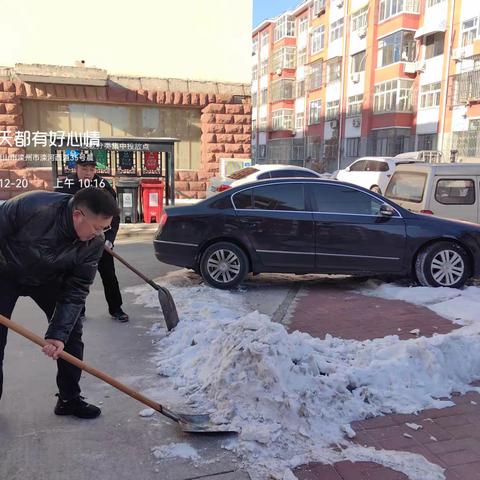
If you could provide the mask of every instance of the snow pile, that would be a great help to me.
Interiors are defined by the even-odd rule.
[[[424,457],[406,452],[381,451],[352,444],[347,437],[353,437],[350,422],[391,412],[410,413],[426,408],[442,408],[453,403],[437,399],[448,396],[453,391],[465,392],[473,389],[468,384],[480,376],[480,322],[445,335],[401,341],[397,336],[365,341],[345,340],[327,336],[324,341],[299,332],[288,333],[283,326],[256,312],[249,312],[241,293],[215,290],[198,284],[195,277],[170,275],[168,287],[176,300],[181,320],[176,329],[157,344],[156,360],[159,374],[170,377],[170,381],[198,412],[211,412],[213,421],[230,424],[240,432],[237,441],[231,443],[231,447],[250,469],[252,478],[283,477],[286,469],[312,461],[328,463],[344,460],[376,462],[402,472],[414,480],[438,480],[444,478],[441,468],[428,462]],[[141,303],[158,306],[155,292],[135,289]],[[369,294],[402,296],[412,289],[395,287],[385,291],[371,290]],[[449,291],[443,295],[433,288],[436,302],[456,300],[458,293]],[[460,302],[455,312],[458,318],[469,317],[470,305],[464,313]],[[429,302],[427,292],[410,294],[425,304]]]

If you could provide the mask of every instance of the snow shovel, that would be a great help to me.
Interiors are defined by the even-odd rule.
[[[114,257],[137,275],[157,291],[159,300],[164,317],[168,332],[175,328],[179,321],[178,315],[175,303],[171,294],[168,289],[157,284],[140,272],[110,248],[107,245],[103,248]]]
[[[208,414],[203,414],[195,415],[179,413],[168,409],[157,402],[145,396],[139,392],[123,384],[114,378],[103,372],[91,366],[66,352],[60,352],[60,358],[85,371],[116,388],[126,394],[174,421],[177,422],[183,431],[189,433],[237,433],[225,425],[218,425],[213,423]],[[47,343],[44,339],[17,323],[1,315],[0,316],[0,323],[6,327],[33,342],[43,348]]]

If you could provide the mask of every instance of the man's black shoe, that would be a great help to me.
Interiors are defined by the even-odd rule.
[[[60,416],[69,415],[75,416],[79,418],[86,419],[92,419],[97,417],[101,414],[101,410],[97,407],[84,401],[84,397],[79,396],[74,399],[65,401],[61,399],[57,393],[58,400],[54,412],[55,414]]]
[[[120,308],[118,311],[110,313],[112,318],[117,321],[123,323],[128,322],[129,320],[129,316]]]

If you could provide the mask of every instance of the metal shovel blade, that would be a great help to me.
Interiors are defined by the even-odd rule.
[[[179,319],[175,303],[171,294],[168,290],[163,287],[156,285],[157,287],[159,301],[164,317],[168,332],[172,330],[178,325]]]
[[[233,429],[228,425],[222,424],[216,424],[212,422],[211,417],[207,414],[188,414],[172,412],[164,408],[161,413],[174,420],[177,422],[182,430],[187,433],[239,433]]]

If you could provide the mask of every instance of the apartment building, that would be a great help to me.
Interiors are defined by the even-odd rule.
[[[444,161],[460,161],[480,157],[480,27],[480,2],[476,0],[307,0],[276,18],[265,21],[253,30],[252,40],[252,155],[257,163],[286,163],[311,165],[322,170],[331,171],[341,168],[363,155],[391,156],[411,150],[440,150]]]

